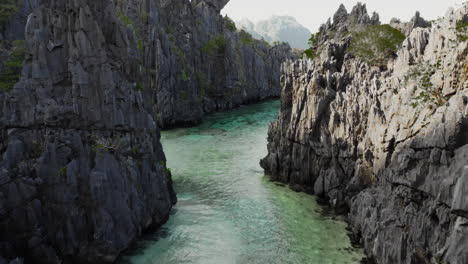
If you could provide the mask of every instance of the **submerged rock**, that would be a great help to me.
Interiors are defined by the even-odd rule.
[[[395,58],[389,57],[387,67],[375,67],[350,54],[347,49],[351,40],[343,35],[327,32],[332,28],[348,31],[351,17],[363,27],[377,23],[361,12],[362,6],[358,6],[352,17],[341,7],[335,15],[333,25],[329,22],[321,27],[320,55],[313,60],[290,61],[282,65],[282,92],[280,118],[271,124],[269,131],[268,155],[260,163],[274,180],[288,183],[302,190],[314,193],[337,208],[347,208],[353,231],[360,235],[366,252],[379,263],[466,263],[468,254],[466,246],[468,236],[466,198],[466,169],[468,165],[468,80],[466,75],[468,62],[468,42],[459,37],[456,27],[459,22],[467,21],[468,9],[467,5],[457,10],[450,10],[444,18],[429,27],[419,18],[413,19],[411,29]],[[416,76],[427,75],[430,95],[421,90],[421,82]]]

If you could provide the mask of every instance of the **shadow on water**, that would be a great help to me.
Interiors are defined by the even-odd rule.
[[[146,264],[177,264],[181,263],[206,264],[250,263],[255,264],[294,263],[334,263],[339,264],[358,263],[363,259],[362,251],[352,247],[346,229],[346,225],[340,217],[324,214],[324,209],[317,204],[315,197],[290,190],[288,186],[268,181],[259,165],[259,160],[266,155],[266,136],[269,123],[278,117],[279,101],[271,101],[223,113],[213,114],[197,127],[170,130],[162,133],[162,142],[169,166],[172,170],[176,192],[179,200],[168,222],[160,229],[143,237],[132,250],[122,257],[119,263]]]

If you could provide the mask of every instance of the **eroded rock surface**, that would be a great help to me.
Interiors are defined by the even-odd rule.
[[[13,260],[18,256],[28,263],[110,263],[147,228],[165,222],[175,199],[170,175],[165,166],[165,157],[159,141],[159,132],[151,105],[145,100],[143,91],[136,88],[140,61],[137,38],[133,30],[119,20],[113,1],[98,0],[42,0],[40,5],[29,15],[25,29],[26,55],[21,80],[10,93],[0,92],[0,222],[0,253],[5,258],[21,264],[21,259]]]
[[[468,222],[466,178],[468,167],[468,41],[459,40],[456,28],[457,22],[468,21],[468,5],[456,10],[449,10],[445,17],[429,27],[416,18],[395,59],[390,59],[385,70],[370,66],[346,52],[350,37],[330,37],[326,30],[343,31],[354,21],[360,21],[364,24],[376,24],[375,20],[368,20],[367,13],[355,12],[354,18],[341,7],[332,21],[322,26],[321,53],[318,59],[291,61],[283,65],[281,107],[279,119],[271,124],[269,132],[268,156],[260,163],[274,180],[290,183],[294,188],[316,194],[337,208],[348,209],[350,222],[355,232],[360,235],[366,252],[379,263],[468,263]],[[431,65],[434,69],[429,80],[440,97],[446,98],[440,105],[427,102],[411,106],[420,90],[414,88],[421,85],[407,77],[419,65]]]

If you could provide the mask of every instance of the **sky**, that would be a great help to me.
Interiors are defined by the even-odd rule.
[[[295,17],[301,24],[308,28],[313,32],[316,32],[321,24],[325,23],[327,19],[333,15],[342,2],[349,12],[357,2],[365,3],[370,14],[374,11],[378,12],[383,23],[388,23],[393,16],[404,21],[409,21],[414,15],[416,11],[420,11],[422,17],[428,20],[432,20],[444,16],[449,7],[454,7],[459,6],[467,0],[360,0],[263,0],[231,0],[222,11],[223,16],[226,14],[235,20],[239,20],[246,18],[252,21],[256,21],[269,18],[274,15],[287,15]]]

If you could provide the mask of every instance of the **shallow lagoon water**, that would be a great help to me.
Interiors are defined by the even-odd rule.
[[[361,251],[353,248],[347,235],[346,225],[340,218],[325,215],[313,196],[302,193],[297,193],[282,185],[270,182],[259,165],[259,160],[266,155],[266,136],[269,123],[278,117],[279,101],[270,101],[227,112],[210,115],[200,126],[162,132],[162,142],[172,174],[179,202],[175,207],[168,222],[156,233],[148,235],[138,242],[135,248],[121,259],[121,263],[144,264],[290,264],[338,264],[359,263],[363,256]]]

